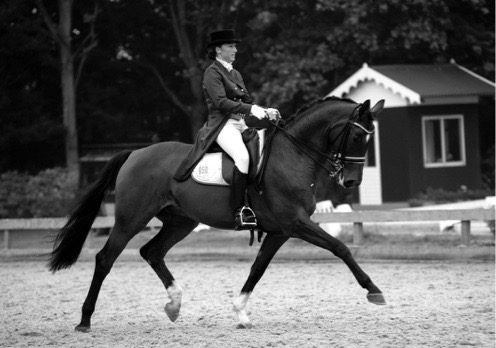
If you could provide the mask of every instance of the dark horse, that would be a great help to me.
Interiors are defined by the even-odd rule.
[[[150,265],[163,283],[170,299],[164,308],[171,321],[176,321],[180,311],[182,291],[164,262],[165,255],[173,246],[187,236],[200,222],[219,229],[232,229],[234,225],[230,213],[228,187],[201,185],[190,179],[180,183],[173,179],[176,169],[192,146],[177,142],[164,142],[140,150],[121,152],[111,159],[70,215],[66,225],[58,233],[48,266],[52,272],[69,267],[76,262],[106,192],[115,186],[115,225],[104,247],[97,254],[94,274],[88,294],[82,308],[82,319],[76,330],[85,332],[90,330],[90,322],[102,284],[116,260],[131,239],[142,230],[154,216],[164,222],[161,230],[140,249],[140,254]],[[263,191],[256,190],[253,182],[248,189],[252,207],[256,214],[259,227],[266,235],[243,288],[233,303],[241,327],[252,327],[245,308],[250,295],[277,251],[292,236],[328,250],[345,262],[360,285],[368,291],[367,299],[374,304],[386,304],[382,293],[356,262],[347,246],[324,231],[310,218],[316,207],[314,196],[316,178],[319,171],[324,170],[337,176],[339,184],[347,188],[360,185],[368,142],[374,130],[373,119],[383,108],[383,100],[371,108],[368,100],[361,105],[348,100],[331,97],[313,103],[301,109],[274,134],[262,182]]]

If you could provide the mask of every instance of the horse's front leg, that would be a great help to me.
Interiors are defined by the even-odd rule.
[[[253,290],[267,268],[272,259],[281,246],[289,239],[289,237],[281,234],[268,234],[265,238],[254,262],[247,280],[244,285],[239,296],[233,301],[233,308],[239,320],[238,328],[251,328],[252,325],[246,312],[246,305]]]
[[[330,251],[335,255],[344,261],[362,287],[368,290],[367,298],[371,303],[379,305],[386,305],[385,299],[380,289],[374,284],[370,278],[361,268],[353,257],[348,247],[340,241],[327,233],[308,217],[304,216],[298,219],[297,222],[289,227],[291,231],[291,236],[300,238],[310,243]]]

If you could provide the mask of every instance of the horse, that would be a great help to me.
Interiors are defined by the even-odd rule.
[[[249,328],[253,326],[246,312],[246,306],[252,292],[279,248],[290,238],[299,238],[333,253],[347,265],[361,287],[367,290],[367,300],[373,304],[382,305],[386,303],[382,292],[358,264],[345,244],[327,233],[310,219],[316,208],[314,195],[317,174],[323,170],[336,177],[339,184],[347,188],[358,186],[361,182],[367,146],[374,132],[373,119],[383,110],[383,99],[371,108],[369,100],[361,104],[348,99],[332,97],[318,100],[301,108],[282,125],[275,125],[270,150],[263,155],[267,157],[260,185],[250,182],[247,190],[251,205],[257,217],[258,227],[265,235],[248,277],[238,296],[232,301],[239,328]],[[229,205],[229,187],[198,184],[190,178],[182,182],[173,179],[176,169],[193,145],[179,142],[164,142],[133,151],[122,151],[109,160],[97,179],[81,198],[56,236],[47,266],[53,272],[69,267],[77,261],[86,238],[99,211],[102,201],[110,189],[115,188],[115,224],[103,248],[96,254],[94,275],[86,298],[82,307],[81,321],[74,329],[85,333],[91,330],[91,319],[102,284],[116,260],[131,239],[142,230],[154,216],[164,224],[157,234],[140,248],[140,254],[161,280],[169,297],[164,309],[172,323],[178,318],[181,306],[182,289],[165,264],[164,258],[169,250],[188,235],[200,223],[219,229],[233,229],[234,224]]]

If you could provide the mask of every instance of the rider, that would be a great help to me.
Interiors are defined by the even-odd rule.
[[[241,42],[232,29],[211,32],[207,48],[208,58],[214,61],[204,72],[203,89],[209,113],[207,121],[198,133],[195,144],[179,167],[174,176],[176,180],[183,181],[187,179],[198,162],[215,141],[234,161],[233,175],[230,196],[230,203],[235,223],[235,231],[253,227],[256,220],[250,209],[242,210],[247,186],[247,178],[249,163],[249,155],[242,139],[241,133],[248,128],[245,122],[245,117],[253,116],[259,119],[266,117],[274,118],[280,113],[275,109],[266,109],[254,104],[253,98],[249,95],[241,75],[232,65],[234,61],[237,50],[236,44]]]

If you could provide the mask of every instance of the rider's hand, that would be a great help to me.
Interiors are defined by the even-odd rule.
[[[261,119],[268,116],[267,115],[265,109],[262,108],[256,105],[253,105],[251,108],[251,114],[259,119]]]
[[[266,111],[270,120],[276,120],[280,118],[280,113],[277,109],[273,108],[267,108]]]

